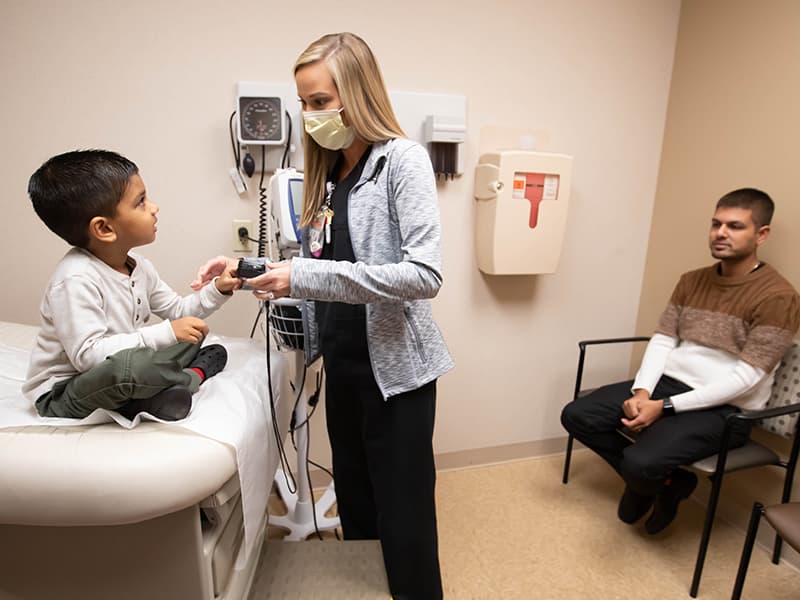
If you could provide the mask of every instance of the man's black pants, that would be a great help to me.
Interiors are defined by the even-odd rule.
[[[729,404],[702,410],[681,412],[660,418],[640,434],[634,444],[616,431],[622,426],[620,419],[624,417],[622,406],[625,400],[630,399],[633,380],[601,387],[567,405],[562,411],[561,420],[564,428],[583,444],[596,452],[614,468],[633,491],[643,495],[658,494],[663,488],[664,481],[676,467],[688,464],[719,452],[726,416],[739,410]],[[651,395],[655,400],[685,392],[692,389],[682,382],[667,376],[662,376]],[[742,422],[732,431],[730,448],[742,446],[749,437],[749,423]]]

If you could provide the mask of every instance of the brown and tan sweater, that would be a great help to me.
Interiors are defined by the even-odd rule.
[[[718,274],[716,265],[692,271],[682,275],[665,310],[662,314],[634,384],[651,392],[662,373],[680,380],[693,387],[692,391],[672,397],[676,411],[691,410],[729,403],[748,409],[762,408],[768,399],[774,370],[790,345],[800,326],[800,298],[791,284],[769,265],[765,264],[757,270],[741,277],[723,277]]]

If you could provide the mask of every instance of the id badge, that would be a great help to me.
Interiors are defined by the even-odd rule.
[[[324,207],[316,213],[309,227],[309,248],[312,256],[318,258],[322,252],[324,243],[326,214],[326,210]]]
[[[330,243],[331,239],[331,225],[334,213],[331,206],[332,195],[336,185],[331,182],[326,182],[326,196],[325,201],[320,209],[315,215],[309,227],[309,248],[313,257],[318,258],[321,254],[325,243]]]

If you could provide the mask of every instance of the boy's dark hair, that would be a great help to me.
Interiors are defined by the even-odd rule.
[[[88,244],[88,224],[95,216],[114,217],[118,202],[122,199],[131,177],[138,172],[138,167],[131,161],[115,152],[93,149],[72,151],[52,157],[39,167],[29,180],[28,191],[35,211],[47,227],[71,245],[85,248]]]
[[[757,229],[763,226],[770,224],[774,211],[774,203],[768,194],[760,190],[753,188],[740,188],[724,195],[718,202],[716,208],[729,207],[749,209],[752,211],[752,219]]]

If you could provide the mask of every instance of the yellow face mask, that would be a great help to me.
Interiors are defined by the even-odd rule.
[[[344,125],[341,114],[343,108],[337,109],[314,111],[307,111],[303,113],[305,131],[322,147],[331,150],[339,150],[350,146],[354,138],[355,134],[352,127]]]

